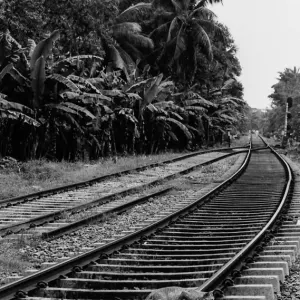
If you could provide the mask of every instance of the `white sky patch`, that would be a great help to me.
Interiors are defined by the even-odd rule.
[[[238,56],[243,70],[240,79],[244,86],[244,98],[251,107],[260,108],[265,108],[271,105],[271,101],[268,97],[272,92],[271,86],[276,83],[277,74],[287,68],[300,67],[300,0],[235,0],[223,0],[223,5],[219,4],[215,4],[210,8],[218,15],[218,20],[228,26],[238,48]]]

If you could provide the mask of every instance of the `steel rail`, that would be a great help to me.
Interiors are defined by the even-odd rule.
[[[33,218],[29,220],[5,226],[0,228],[0,236],[4,237],[5,236],[13,233],[17,233],[22,230],[27,229],[48,223],[51,221],[60,219],[60,215],[63,213],[69,213],[73,214],[102,204],[104,204],[116,197],[125,196],[131,193],[137,192],[142,189],[159,184],[172,179],[179,175],[186,174],[200,167],[205,166],[234,155],[246,152],[248,150],[241,150],[243,151],[232,152],[191,167],[183,170],[161,178],[152,181],[142,185],[120,191],[88,202],[83,204],[78,205],[73,207],[50,213]]]
[[[243,261],[247,256],[262,240],[270,228],[272,227],[279,216],[287,200],[288,194],[291,186],[292,180],[292,174],[290,166],[287,163],[281,156],[260,137],[262,140],[278,158],[284,167],[286,171],[287,175],[287,180],[283,194],[282,199],[277,209],[271,218],[268,222],[254,238],[242,249],[229,261],[202,285],[198,288],[205,293],[214,289],[223,282],[233,269]]]
[[[199,151],[179,156],[179,157],[141,166],[136,168],[131,168],[126,170],[105,175],[95,178],[88,180],[82,181],[75,183],[48,189],[37,192],[19,196],[11,198],[5,199],[0,200],[0,207],[5,205],[9,205],[23,201],[27,201],[36,199],[42,196],[46,196],[75,189],[86,186],[103,181],[110,178],[127,174],[131,172],[142,171],[148,168],[153,168],[161,165],[179,161],[184,159],[203,154],[209,153],[226,151],[238,149],[249,148],[247,147],[234,147],[232,148],[224,148],[209,150]]]
[[[112,253],[123,248],[127,245],[145,238],[145,236],[149,236],[158,230],[172,223],[178,219],[188,214],[208,201],[214,194],[218,193],[237,178],[243,173],[249,161],[251,154],[250,146],[247,152],[247,154],[242,165],[240,167],[232,176],[207,193],[199,199],[187,205],[183,208],[143,228],[114,241],[89,251],[76,257],[72,258],[41,271],[35,273],[31,275],[6,285],[0,288],[0,300],[8,300],[13,298],[16,296],[24,296],[28,291],[41,288],[45,286],[45,282],[49,282],[58,278],[59,275],[64,275],[70,273],[74,269],[79,268],[92,262],[93,261]]]
[[[72,232],[82,226],[84,226],[90,222],[99,221],[106,215],[111,213],[115,213],[119,214],[126,211],[134,206],[139,205],[151,198],[154,198],[165,194],[173,190],[172,186],[171,188],[167,188],[154,193],[148,194],[150,195],[143,196],[127,203],[118,206],[100,213],[80,220],[47,232],[41,234],[42,239],[50,240],[54,238],[57,238],[65,234]],[[252,150],[252,152],[262,150],[267,148],[259,148]]]
[[[134,200],[110,209],[106,210],[103,212],[84,218],[78,221],[73,222],[69,224],[47,232],[42,233],[41,238],[48,240],[59,237],[62,235],[72,232],[77,229],[90,223],[96,221],[100,221],[109,214],[115,213],[118,214],[122,213],[137,205],[139,205],[147,201],[151,198],[152,199],[164,195],[173,190],[174,188],[170,187],[148,195],[140,197]]]

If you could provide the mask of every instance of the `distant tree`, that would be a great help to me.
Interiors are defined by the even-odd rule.
[[[300,69],[295,67],[293,69],[287,68],[282,72],[279,72],[279,75],[278,82],[271,87],[274,89],[274,92],[268,97],[272,99],[272,103],[275,105],[285,105],[287,98],[290,97],[294,98],[300,96]]]
[[[16,40],[18,40],[21,44],[26,45],[28,37],[29,38],[38,40],[43,36],[44,32],[43,28],[47,19],[45,14],[44,5],[44,1],[30,0],[5,0],[0,3],[0,31],[9,30]]]
[[[296,67],[292,68],[286,68],[283,72],[279,72],[279,77],[277,83],[272,86],[274,90],[272,94],[268,96],[272,101],[272,108],[267,112],[266,119],[267,119],[266,124],[267,124],[266,129],[269,133],[273,132],[279,135],[284,128],[285,117],[286,111],[286,102],[288,97],[291,97],[293,100],[293,105],[290,110],[290,117],[292,117],[288,119],[288,125],[292,128],[288,131],[288,135],[300,141],[299,120],[299,115],[300,111],[298,105],[300,98],[300,69]]]

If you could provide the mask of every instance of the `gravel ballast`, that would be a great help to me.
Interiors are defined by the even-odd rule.
[[[112,197],[115,193],[128,192],[129,189],[140,188],[140,186],[150,184],[157,180],[162,179],[167,176],[173,175],[179,172],[224,155],[222,152],[213,152],[194,156],[180,161],[179,161],[144,170],[139,172],[133,172],[119,177],[115,176],[111,178],[96,183],[89,186],[76,189],[40,198],[14,206],[2,207],[0,214],[0,227],[5,228],[10,225],[14,225],[18,222],[23,222],[28,221],[32,218],[37,218],[47,214],[58,212],[64,209],[70,209],[77,206],[85,204],[104,197]]]
[[[50,263],[60,262],[67,258],[89,250],[109,241],[125,235],[129,232],[172,212],[202,196],[226,178],[233,174],[239,167],[243,161],[246,154],[243,153],[202,168],[177,179],[171,184],[177,187],[175,191],[161,197],[156,198],[143,204],[139,205],[120,215],[108,215],[106,221],[86,226],[75,232],[66,235],[51,241],[42,241],[38,238],[33,238],[28,240],[24,237],[16,241],[10,241],[3,239],[0,245],[3,251],[5,249],[7,253],[0,255],[0,282],[4,284],[11,280],[8,276],[24,274],[24,270],[31,268],[39,269],[46,266]],[[19,262],[18,267],[7,264],[7,258],[14,257],[14,263]]]
[[[279,300],[293,300],[300,299],[300,258],[298,257],[294,263],[292,265],[289,271],[289,276],[286,276],[285,280],[281,285],[281,295],[278,295],[277,298]],[[293,161],[291,159],[284,155],[282,155],[287,162],[288,162],[291,167],[293,171],[295,184],[299,184],[300,180],[300,164]],[[298,216],[299,220],[300,216]]]

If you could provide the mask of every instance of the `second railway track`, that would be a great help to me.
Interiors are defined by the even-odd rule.
[[[117,201],[111,201],[118,197],[123,197],[146,188],[166,181],[174,178],[179,175],[185,174],[205,165],[221,160],[241,151],[228,153],[214,152],[192,156],[188,155],[184,160],[179,160],[162,166],[158,166],[135,173],[124,174],[122,177],[115,176],[94,184],[88,187],[82,187],[76,190],[68,191],[55,194],[42,196],[37,199],[24,197],[16,201],[11,202],[7,201],[0,202],[0,207],[2,206],[0,213],[0,236],[5,236],[15,233],[22,232],[26,229],[37,227],[37,231],[41,232],[45,237],[56,236],[72,230],[98,217],[89,218],[71,224],[67,221],[62,221],[52,222],[63,218],[63,214],[72,214],[102,205],[103,209],[99,209],[98,219],[101,218],[101,213],[115,212],[119,212],[131,206],[135,203],[141,203],[146,200],[166,192],[170,189],[165,187],[163,190],[145,195],[134,201],[124,201],[121,199]],[[110,209],[103,206],[109,202]],[[48,226],[40,227],[44,224],[49,224]]]
[[[144,228],[133,228],[134,232],[118,240],[112,242],[79,256],[0,288],[0,299],[67,299],[143,299],[154,289],[172,286],[187,288],[195,287],[199,290],[207,291],[215,289],[223,281],[233,268],[237,266],[260,240],[267,229],[275,220],[274,213],[278,214],[285,200],[290,183],[289,173],[285,164],[269,150],[261,150],[250,154],[244,165],[245,169],[241,170],[230,179],[232,183],[220,192],[215,190],[178,211],[159,219]],[[235,294],[235,296],[221,296],[227,299],[244,299],[242,295]],[[255,138],[253,144],[261,146],[259,139]],[[268,299],[263,296],[246,299]]]

